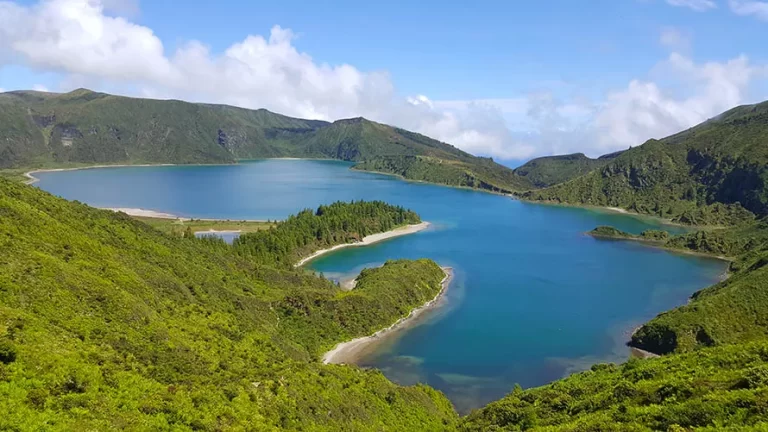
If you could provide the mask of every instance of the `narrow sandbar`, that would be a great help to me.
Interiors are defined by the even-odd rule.
[[[241,234],[243,230],[220,230],[208,229],[210,230],[196,231],[193,233],[198,234],[204,234],[202,235],[208,234],[215,235],[236,234]]]
[[[139,217],[145,217],[161,219],[184,219],[175,215],[156,211],[137,208],[101,208],[105,210],[109,210],[115,212],[122,212],[130,216]]]
[[[145,167],[168,166],[173,166],[177,164],[115,164],[111,165],[96,165],[80,167],[69,168],[41,169],[33,170],[25,173],[24,175],[29,179],[25,184],[33,184],[41,180],[33,175],[37,173],[52,172],[73,171],[90,169],[105,168],[130,167]]]
[[[381,341],[387,336],[398,330],[406,327],[422,314],[438,305],[441,298],[448,288],[453,278],[453,269],[449,267],[442,267],[446,275],[441,282],[441,289],[435,297],[421,306],[411,311],[409,315],[400,319],[390,326],[377,332],[372,335],[355,339],[337,344],[334,348],[323,355],[323,364],[346,364],[353,363],[358,360],[361,354],[370,350],[372,346]]]
[[[364,237],[361,242],[341,244],[325,249],[317,251],[301,260],[295,264],[295,267],[299,267],[316,258],[327,253],[343,248],[365,246],[369,245],[392,238],[415,233],[424,230],[430,226],[430,222],[420,222],[422,223],[400,227],[390,231],[375,234]]]

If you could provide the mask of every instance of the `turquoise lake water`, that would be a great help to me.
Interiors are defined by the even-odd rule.
[[[462,413],[505,395],[518,382],[524,387],[538,386],[602,361],[624,361],[630,353],[625,344],[634,328],[663,311],[685,303],[692,293],[717,281],[726,269],[725,263],[711,259],[675,254],[629,242],[597,240],[583,234],[599,225],[610,225],[634,233],[659,226],[655,220],[595,210],[531,204],[496,195],[405,181],[389,176],[351,171],[347,163],[327,161],[271,160],[228,166],[140,167],[97,169],[37,174],[40,188],[69,199],[74,199],[99,207],[124,207],[150,209],[188,217],[234,219],[281,219],[297,211],[338,200],[378,199],[412,208],[433,225],[429,230],[362,248],[347,248],[312,261],[310,267],[330,278],[348,279],[365,267],[381,265],[386,259],[427,257],[455,269],[456,276],[441,307],[423,316],[417,325],[392,337],[359,362],[364,366],[378,367],[391,379],[405,385],[423,381],[445,392]],[[665,226],[668,231],[679,232],[682,228]]]

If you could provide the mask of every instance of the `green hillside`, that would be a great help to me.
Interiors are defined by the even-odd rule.
[[[360,118],[341,120],[332,123],[287,117],[264,110],[249,110],[228,106],[120,97],[81,89],[65,94],[19,91],[0,94],[0,168],[15,174],[18,168],[73,166],[105,164],[174,163],[232,163],[242,159],[285,157],[325,158],[356,162],[375,161],[382,158],[424,156],[436,164],[449,163],[474,180],[461,182],[457,185],[508,191],[528,190],[532,187],[528,181],[517,176],[511,170],[488,159],[475,157],[454,147],[419,134]],[[413,179],[443,183],[446,176],[428,171]],[[408,171],[394,169],[387,172],[411,178]],[[386,170],[387,166],[377,165],[379,171]]]
[[[394,174],[410,180],[430,182],[459,187],[465,187],[486,190],[499,193],[511,193],[515,191],[526,190],[532,187],[527,180],[506,169],[497,169],[498,165],[489,159],[477,158],[470,160],[453,160],[427,156],[393,156],[391,157],[380,157],[364,161],[356,165],[353,169]]]
[[[436,295],[444,272],[430,260],[390,262],[361,279],[353,292],[343,292],[330,282],[301,271],[258,264],[221,242],[169,236],[129,217],[58,199],[37,189],[0,179],[0,388],[0,430],[264,430],[446,430],[457,418],[449,402],[439,393],[425,386],[399,387],[386,380],[379,372],[321,364],[316,360],[335,343],[385,327]]]
[[[624,152],[607,165],[568,182],[545,189],[521,194],[525,199],[567,203],[619,207],[640,213],[669,218],[677,222],[699,225],[728,225],[748,221],[754,216],[768,216],[768,191],[765,187],[768,158],[768,102],[760,104],[735,108],[714,119],[686,131],[661,140],[653,140]]]
[[[583,175],[606,165],[622,153],[618,152],[602,156],[596,159],[592,159],[581,153],[566,155],[542,157],[534,159],[519,167],[514,170],[515,174],[525,178],[534,186],[538,188],[543,188],[565,182]]]
[[[594,431],[604,432],[623,431],[668,431],[673,432],[696,431],[747,431],[768,429],[768,408],[765,403],[768,390],[768,343],[764,342],[707,349],[694,353],[644,360],[635,359],[619,366],[611,364],[596,365],[589,371],[578,373],[549,385],[524,391],[517,389],[507,396],[469,415],[458,428],[463,432],[512,431],[542,431],[551,432]]]

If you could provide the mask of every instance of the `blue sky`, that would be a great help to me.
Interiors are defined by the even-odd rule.
[[[595,156],[686,128],[737,104],[756,102],[768,97],[768,54],[763,46],[768,37],[768,2],[747,0],[648,0],[436,2],[387,1],[373,5],[357,1],[314,2],[186,1],[181,8],[178,1],[89,0],[0,1],[0,88],[4,90],[38,88],[64,92],[80,86],[129,95],[229,103],[254,108],[263,107],[291,115],[329,119],[360,115],[420,131],[470,151],[506,160],[521,160],[540,155],[579,151]]]

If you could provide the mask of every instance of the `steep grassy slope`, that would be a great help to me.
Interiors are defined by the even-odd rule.
[[[0,94],[0,168],[68,166],[88,164],[149,163],[232,163],[239,159],[282,157],[328,158],[349,161],[376,161],[380,158],[423,156],[437,164],[447,162],[475,180],[459,182],[461,186],[484,188],[492,186],[506,191],[531,189],[531,183],[517,176],[511,170],[488,159],[475,157],[454,147],[419,134],[360,118],[341,120],[332,123],[292,118],[261,110],[248,110],[228,106],[120,97],[81,89],[65,94],[20,91]],[[418,180],[444,183],[445,176],[422,171]],[[410,173],[402,170],[388,171],[408,177]],[[377,166],[383,171],[387,166]]]
[[[492,161],[488,159],[477,158],[472,161],[441,159],[435,157],[421,156],[395,156],[391,157],[380,157],[362,162],[356,165],[354,169],[394,174],[410,180],[422,181],[484,190],[501,193],[511,193],[516,191],[527,190],[533,187],[527,180],[514,174],[514,172],[505,168],[501,169]]]
[[[578,153],[567,155],[543,157],[534,159],[519,167],[514,170],[515,174],[525,178],[531,182],[533,186],[540,188],[548,187],[568,181],[593,171],[606,165],[621,154],[620,152],[605,155],[595,159],[591,159],[582,153]]]
[[[58,199],[34,188],[0,179],[0,412],[0,430],[222,430],[444,430],[455,421],[455,413],[442,394],[423,386],[404,388],[392,384],[378,372],[323,365],[314,360],[335,343],[386,326],[438,293],[443,273],[432,261],[396,261],[372,271],[377,277],[361,282],[352,293],[343,292],[330,282],[298,271],[259,265],[220,242],[168,236],[129,217]]]
[[[459,429],[466,432],[515,431],[525,430],[554,432],[577,431],[664,431],[681,432],[685,431],[764,430],[768,427],[768,406],[765,401],[768,390],[768,342],[706,349],[699,352],[647,360],[632,360],[620,366],[610,365],[596,365],[589,371],[576,374],[547,386],[523,391],[518,388],[508,396],[473,413],[463,421]]]
[[[83,90],[79,90],[66,94],[41,94],[37,92],[13,92],[0,95],[0,167],[78,163],[231,163],[237,158],[282,156],[288,153],[285,135],[296,136],[314,129],[326,123],[295,119],[260,110],[254,111],[225,106],[194,104],[178,101],[163,101],[120,97]]]
[[[641,213],[670,218],[678,222],[702,225],[722,225],[740,223],[751,219],[750,213],[762,217],[768,214],[768,189],[764,186],[768,173],[768,102],[757,105],[738,107],[714,119],[681,133],[662,140],[651,140],[641,146],[626,151],[609,164],[574,180],[542,190],[523,194],[526,199],[592,205],[620,207]]]

